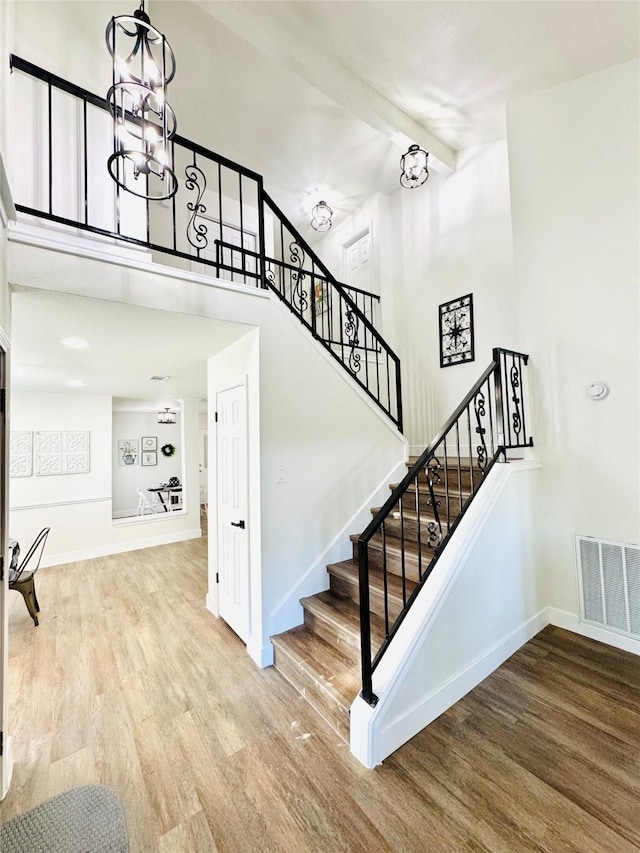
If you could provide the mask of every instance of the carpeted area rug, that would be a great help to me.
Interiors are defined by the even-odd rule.
[[[0,829],[0,852],[5,853],[128,853],[129,846],[125,818],[121,803],[115,792],[106,787],[92,785],[73,789],[50,799],[8,821]]]

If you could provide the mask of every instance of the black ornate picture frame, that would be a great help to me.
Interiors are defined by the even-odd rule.
[[[440,368],[473,361],[475,357],[474,350],[473,303],[472,293],[439,305],[439,312]]]

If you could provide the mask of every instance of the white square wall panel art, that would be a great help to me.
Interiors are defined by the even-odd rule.
[[[31,431],[11,431],[10,436],[9,471],[10,477],[28,477],[32,476],[33,470],[33,436]]]
[[[42,476],[49,475],[82,474],[90,472],[90,431],[38,431],[36,435],[36,475]]]

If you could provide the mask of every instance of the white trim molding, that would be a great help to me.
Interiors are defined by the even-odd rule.
[[[561,609],[550,606],[548,610],[548,623],[588,638],[640,656],[640,641],[633,638],[581,620],[578,615]]]
[[[4,227],[8,226],[9,221],[15,221],[17,217],[17,212],[14,205],[9,183],[1,153],[0,154],[0,221]]]

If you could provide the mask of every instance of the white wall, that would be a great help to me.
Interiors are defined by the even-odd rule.
[[[638,345],[640,338],[639,296],[640,172],[639,144],[640,64],[633,61],[529,97],[511,106],[508,112],[508,128],[518,309],[521,345],[532,354],[531,369],[535,383],[534,399],[536,455],[544,465],[532,516],[539,533],[535,551],[538,570],[546,572],[550,603],[564,613],[579,613],[572,535],[577,533],[633,543],[640,543],[640,371]],[[585,390],[594,379],[610,384],[610,396],[599,402],[591,402]]]
[[[447,179],[432,171],[426,184],[414,190],[399,189],[391,195],[389,238],[395,247],[393,268],[397,351],[402,361],[406,434],[412,446],[426,446],[489,363],[493,346],[518,349],[514,325],[514,294],[509,177],[506,143],[501,141],[459,152],[457,172]],[[469,293],[473,294],[475,321],[475,362],[440,369],[439,364],[438,304]]]
[[[141,489],[150,501],[153,495],[146,492],[147,487],[168,481],[172,477],[177,477],[183,482],[183,451],[181,421],[181,413],[177,411],[176,424],[161,425],[157,423],[157,416],[155,412],[137,412],[113,411],[112,463],[112,509],[114,518],[136,515],[138,500],[137,490]],[[134,465],[119,465],[118,442],[126,439],[138,440],[139,453]],[[156,436],[156,466],[142,466],[142,436]],[[160,448],[167,443],[173,444],[176,453],[171,457],[164,457]],[[190,476],[197,476],[193,471]]]
[[[11,394],[11,429],[16,430],[90,430],[91,460],[89,474],[38,476],[10,479],[10,511],[9,534],[23,545],[33,539],[42,526],[51,526],[51,531],[42,565],[51,565],[201,536],[197,474],[197,403],[188,400],[184,402],[186,470],[194,471],[193,476],[185,480],[183,496],[186,511],[166,519],[160,514],[144,520],[113,522],[111,495],[112,463],[112,404],[110,395],[44,394],[17,392]]]

